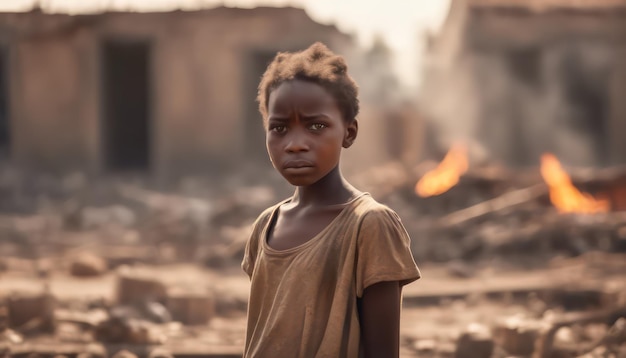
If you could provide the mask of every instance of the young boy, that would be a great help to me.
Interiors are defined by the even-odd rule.
[[[265,210],[256,221],[245,251],[242,267],[252,280],[244,357],[281,358],[304,357],[399,357],[399,328],[402,286],[419,278],[420,274],[410,251],[410,240],[396,213],[350,185],[340,173],[339,161],[342,148],[349,148],[357,137],[358,127],[356,118],[359,108],[356,85],[347,72],[345,61],[319,42],[304,51],[295,53],[279,53],[268,67],[260,82],[258,99],[266,131],[266,146],[273,166],[295,189],[293,196]]]

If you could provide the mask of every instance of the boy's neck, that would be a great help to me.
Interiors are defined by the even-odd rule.
[[[292,203],[299,206],[321,206],[342,204],[348,202],[360,192],[344,179],[340,171],[338,166],[323,178],[311,185],[307,186],[301,186],[297,187],[292,199]]]

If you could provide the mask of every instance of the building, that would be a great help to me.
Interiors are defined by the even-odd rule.
[[[445,147],[458,140],[471,141],[474,156],[484,153],[490,159],[513,165],[536,165],[542,152],[553,152],[568,165],[591,166],[626,164],[626,43],[626,0],[621,0],[452,0],[450,11],[441,32],[431,38],[425,67],[421,102],[422,108],[439,134],[440,146]]]
[[[113,172],[145,172],[160,178],[171,178],[189,174],[217,174],[251,164],[270,165],[264,147],[264,135],[255,100],[258,82],[267,64],[278,51],[302,50],[316,41],[322,41],[335,51],[349,58],[354,48],[352,36],[339,32],[334,26],[316,23],[300,8],[268,8],[244,9],[220,7],[212,9],[155,13],[110,12],[78,15],[48,14],[35,10],[25,13],[0,13],[0,145],[11,163],[21,168],[52,173],[79,171],[95,175]]]

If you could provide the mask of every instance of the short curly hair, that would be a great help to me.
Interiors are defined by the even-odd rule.
[[[304,50],[299,52],[279,52],[268,66],[261,79],[258,89],[258,95],[259,109],[265,122],[268,115],[268,109],[269,97],[272,91],[279,87],[282,83],[293,80],[300,80],[312,82],[321,85],[334,97],[345,121],[349,123],[355,120],[359,110],[358,87],[354,80],[348,75],[348,68],[344,58],[334,53],[319,41]]]

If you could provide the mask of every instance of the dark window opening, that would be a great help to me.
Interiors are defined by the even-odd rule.
[[[250,54],[246,68],[244,102],[244,112],[245,118],[243,122],[245,127],[245,146],[245,155],[253,161],[270,164],[268,156],[265,150],[265,134],[262,117],[258,109],[258,103],[256,99],[258,91],[258,85],[268,65],[274,58],[276,52],[269,52],[257,51]]]
[[[8,89],[9,89],[8,82],[8,57],[6,48],[0,46],[0,159],[4,157],[8,156],[10,144],[10,132],[9,115],[8,104],[9,100]]]
[[[512,51],[509,55],[509,67],[513,74],[516,78],[530,86],[536,86],[541,84],[541,50],[534,48],[529,48]]]
[[[406,141],[406,136],[408,129],[405,119],[401,113],[391,113],[387,115],[385,129],[387,151],[391,158],[395,160],[401,160],[407,144]]]
[[[608,163],[608,149],[607,144],[609,107],[607,86],[608,80],[605,74],[594,73],[583,67],[575,56],[570,56],[565,58],[562,66],[565,89],[565,94],[570,107],[569,120],[570,125],[582,133],[588,133],[593,141],[595,154],[598,164],[603,165]]]
[[[148,170],[150,161],[150,44],[145,41],[108,41],[103,44],[102,50],[103,70],[103,93],[104,121],[103,126],[105,166],[107,170],[117,171],[134,170]]]

